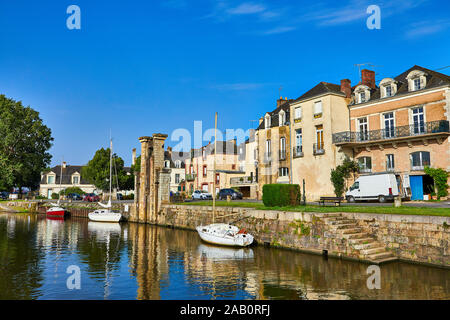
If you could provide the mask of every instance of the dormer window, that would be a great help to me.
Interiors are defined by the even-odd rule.
[[[423,89],[426,87],[426,83],[427,79],[426,78],[427,74],[425,72],[418,70],[413,70],[408,74],[406,78],[408,82],[408,85],[409,91],[415,91]]]
[[[265,127],[266,129],[271,127],[271,117],[267,114],[265,117]]]
[[[48,175],[47,178],[47,184],[54,184],[55,182],[55,176],[53,173],[52,175]]]
[[[79,175],[73,175],[72,178],[72,184],[76,184],[75,185],[79,184]]]
[[[391,97],[392,95],[392,88],[389,84],[389,86],[386,86],[385,89],[385,96],[387,97]]]
[[[286,121],[286,116],[284,111],[282,109],[279,113],[279,126],[284,126]]]
[[[357,102],[358,103],[362,103],[366,102],[370,100],[370,90],[368,86],[364,85],[359,85],[355,90],[355,94]]]
[[[394,79],[390,78],[384,78],[380,83],[380,88],[381,98],[391,97],[395,95],[397,88],[397,83]]]
[[[170,168],[170,161],[169,160],[165,160],[164,165],[165,168]]]
[[[181,161],[180,160],[176,160],[175,163],[175,167],[177,168],[181,168]]]

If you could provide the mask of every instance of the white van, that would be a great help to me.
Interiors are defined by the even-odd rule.
[[[396,178],[395,174],[382,173],[384,174],[377,174],[360,176],[355,182],[349,189],[346,193],[346,198],[348,202],[354,202],[357,200],[377,200],[382,203],[388,200],[392,200],[399,195],[399,190],[397,178]]]

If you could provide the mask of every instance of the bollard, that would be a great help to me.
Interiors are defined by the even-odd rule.
[[[231,196],[229,195],[227,195],[227,202],[230,203],[231,201]]]
[[[401,198],[402,197],[399,196],[395,197],[394,202],[394,206],[397,207],[401,207]]]

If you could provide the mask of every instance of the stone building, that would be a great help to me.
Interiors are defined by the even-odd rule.
[[[289,122],[290,116],[290,103],[294,100],[289,100],[280,98],[277,102],[277,108],[271,112],[267,112],[260,120],[257,130],[257,137],[258,149],[257,153],[258,159],[258,194],[262,195],[262,188],[264,184],[283,183],[290,183],[291,155],[291,151],[290,126]]]
[[[181,192],[185,192],[185,178],[186,180],[185,174],[186,172],[185,167],[185,163],[186,159],[190,157],[190,152],[182,152],[174,151],[169,146],[165,152],[164,165],[165,168],[170,169],[170,191],[173,193]]]
[[[345,152],[332,143],[332,134],[348,129],[349,123],[349,114],[347,105],[350,101],[351,88],[350,81],[346,79],[341,81],[341,85],[324,82],[318,84],[294,101],[290,102],[290,114],[292,150],[292,183],[302,185],[305,179],[306,198],[308,201],[317,200],[322,196],[334,196],[334,189],[330,179],[330,172],[345,159]]]
[[[83,166],[75,165],[69,165],[65,162],[63,162],[62,167],[62,178],[61,175],[61,165],[58,165],[50,169],[50,171],[41,174],[41,180],[40,185],[39,194],[50,199],[53,193],[58,193],[70,187],[78,187],[82,190],[87,193],[96,193],[101,192],[101,190],[97,190],[95,186],[91,184],[82,177],[81,173]]]
[[[190,194],[197,190],[203,190],[213,194],[214,184],[214,179],[216,180],[216,194],[221,189],[230,187],[230,175],[240,173],[238,167],[238,160],[236,140],[231,140],[227,141],[217,141],[217,154],[214,149],[214,143],[208,143],[207,145],[197,149],[192,149],[190,157],[186,161],[186,178],[187,190]],[[216,162],[216,175],[214,176],[214,159]]]
[[[431,194],[433,180],[423,172],[425,165],[450,171],[450,141],[449,137],[450,103],[450,77],[444,74],[427,69],[416,65],[394,78],[383,78],[376,87],[374,72],[367,70],[362,71],[363,81],[352,90],[353,101],[349,104],[350,122],[350,129],[333,135],[333,144],[343,151],[352,153],[354,158],[360,163],[361,173],[368,173],[391,172],[396,174],[403,187],[404,191],[414,200],[422,200],[426,194]]]

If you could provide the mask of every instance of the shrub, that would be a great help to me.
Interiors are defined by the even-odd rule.
[[[59,198],[59,197],[58,193],[52,193],[51,198],[54,199],[54,200]]]
[[[286,206],[296,206],[300,204],[300,186],[296,184],[267,184],[263,186],[263,201],[264,205],[268,207],[272,207],[279,206],[279,207]]]
[[[123,200],[134,200],[134,194],[128,194],[130,195],[125,195],[123,196]]]
[[[84,192],[81,188],[77,187],[70,187],[63,190],[61,190],[60,193],[62,195],[67,195],[71,193],[76,193],[80,195],[81,196],[82,196],[87,192]]]
[[[435,190],[435,192],[432,192],[432,195],[437,195],[438,199],[440,199],[440,197],[445,197],[448,195],[448,191],[449,185],[447,184],[448,176],[448,172],[440,168],[434,169],[436,168],[426,167],[425,166],[424,171],[425,173],[433,178]]]

